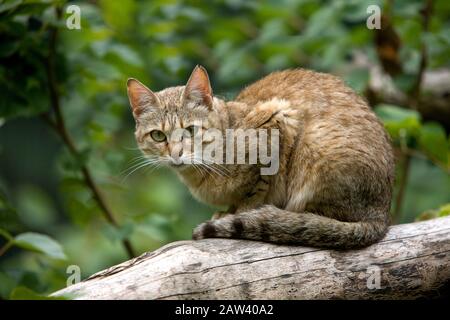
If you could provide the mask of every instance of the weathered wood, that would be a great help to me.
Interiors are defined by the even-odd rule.
[[[86,280],[59,291],[54,295],[69,294],[79,299],[393,299],[427,297],[442,294],[442,287],[448,288],[450,276],[450,216],[422,222],[393,226],[381,242],[360,250],[341,251],[295,246],[282,246],[259,242],[239,240],[213,239],[175,242],[131,260],[98,273]],[[377,289],[377,275],[379,280]]]

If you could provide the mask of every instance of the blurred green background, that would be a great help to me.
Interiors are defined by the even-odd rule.
[[[450,67],[450,2],[445,0],[433,1],[328,1],[291,0],[275,1],[229,0],[194,1],[171,0],[137,1],[132,0],[64,1],[0,0],[0,298],[36,298],[65,286],[68,265],[79,265],[82,279],[100,270],[128,259],[131,250],[125,250],[124,243],[136,254],[155,249],[169,242],[190,238],[192,229],[215,210],[197,202],[168,169],[139,170],[127,177],[139,152],[134,141],[134,123],[129,109],[125,84],[128,77],[137,78],[155,91],[174,85],[184,84],[194,66],[199,63],[208,68],[215,94],[231,99],[247,84],[275,70],[293,67],[302,67],[340,75],[357,91],[366,97],[384,122],[393,139],[398,159],[396,189],[392,210],[394,224],[447,215],[450,211],[449,138],[450,118],[449,91],[437,92],[444,107],[435,112],[423,108],[432,98],[424,87],[424,73]],[[377,67],[393,79],[393,83],[406,98],[403,102],[381,97],[370,87],[370,66]],[[383,26],[382,30],[369,30],[366,25],[368,5],[381,7]],[[66,25],[67,7],[72,4],[80,7],[81,29],[69,30]],[[109,209],[103,208],[93,190],[97,190]],[[363,55],[369,65],[357,64],[357,55]],[[113,215],[116,225],[105,219],[106,211]]]

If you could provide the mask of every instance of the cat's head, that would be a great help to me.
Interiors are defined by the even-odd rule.
[[[170,165],[178,170],[185,170],[192,162],[199,163],[201,156],[193,146],[195,137],[200,137],[203,145],[210,143],[209,139],[202,138],[205,131],[211,129],[221,129],[221,116],[216,107],[222,102],[213,95],[207,71],[201,66],[196,66],[185,86],[170,87],[158,92],[154,92],[135,79],[129,79],[127,83],[129,100],[136,123],[136,130],[135,134],[138,145],[142,152],[154,162]]]

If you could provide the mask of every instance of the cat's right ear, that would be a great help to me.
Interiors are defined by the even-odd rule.
[[[127,82],[127,90],[130,103],[133,113],[134,117],[136,118],[143,112],[147,109],[152,107],[156,107],[159,103],[158,97],[148,88],[136,79],[130,78]]]
[[[199,65],[197,65],[192,72],[190,77],[185,87],[184,94],[183,93],[184,99],[202,103],[211,109],[213,100],[212,91],[208,74],[205,68]]]

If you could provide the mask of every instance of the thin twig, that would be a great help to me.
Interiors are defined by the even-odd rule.
[[[412,109],[417,110],[420,102],[421,94],[421,88],[423,80],[425,70],[427,66],[428,62],[428,54],[426,44],[422,40],[420,50],[421,54],[419,68],[415,81],[414,85],[413,85],[409,94],[409,104]],[[429,24],[433,9],[433,0],[427,0],[425,6],[421,11],[422,19],[422,33],[425,33],[429,31]]]
[[[403,161],[400,176],[399,188],[396,196],[395,203],[394,214],[393,218],[395,223],[400,223],[402,205],[407,184],[409,173],[411,158],[412,157],[408,154],[402,153],[401,156]]]
[[[400,154],[400,152],[407,155],[425,160],[431,160],[431,162],[445,172],[445,173],[450,174],[450,167],[446,164],[442,162],[437,159],[432,155],[428,153],[426,153],[413,149],[406,147],[398,151]]]
[[[421,47],[421,55],[419,68],[414,84],[408,94],[408,104],[410,109],[418,110],[420,102],[421,96],[423,77],[428,63],[427,50],[426,44],[422,40]],[[394,215],[395,220],[399,220],[408,178],[410,166],[411,157],[410,153],[406,152],[408,150],[403,148],[401,151],[402,155],[403,163],[401,174],[401,180],[395,204]],[[422,19],[422,32],[428,32],[430,19],[433,9],[433,0],[427,0],[425,6],[421,11]]]
[[[5,245],[0,248],[0,256],[4,255],[8,249],[12,247],[14,243],[15,242],[11,240],[9,241],[5,244]]]
[[[46,68],[51,106],[56,119],[54,121],[49,114],[43,114],[42,117],[47,124],[53,129],[55,130],[71,153],[76,158],[80,158],[80,154],[67,129],[61,109],[57,81],[55,73],[55,66],[56,46],[58,31],[56,27],[51,27],[50,32],[49,52],[46,63]],[[90,171],[86,164],[81,165],[81,172],[86,185],[91,190],[92,194],[98,205],[103,215],[108,222],[115,227],[119,227],[119,225],[96,184]],[[128,239],[123,239],[122,242],[126,250],[129,257],[133,258],[135,255],[133,247]],[[58,20],[62,15],[61,8],[57,7],[56,11]]]
[[[1,247],[0,248],[0,256],[4,255],[9,249],[9,248],[13,246],[14,242],[14,239],[7,231],[0,228],[0,236],[2,236],[6,241],[6,243]]]

